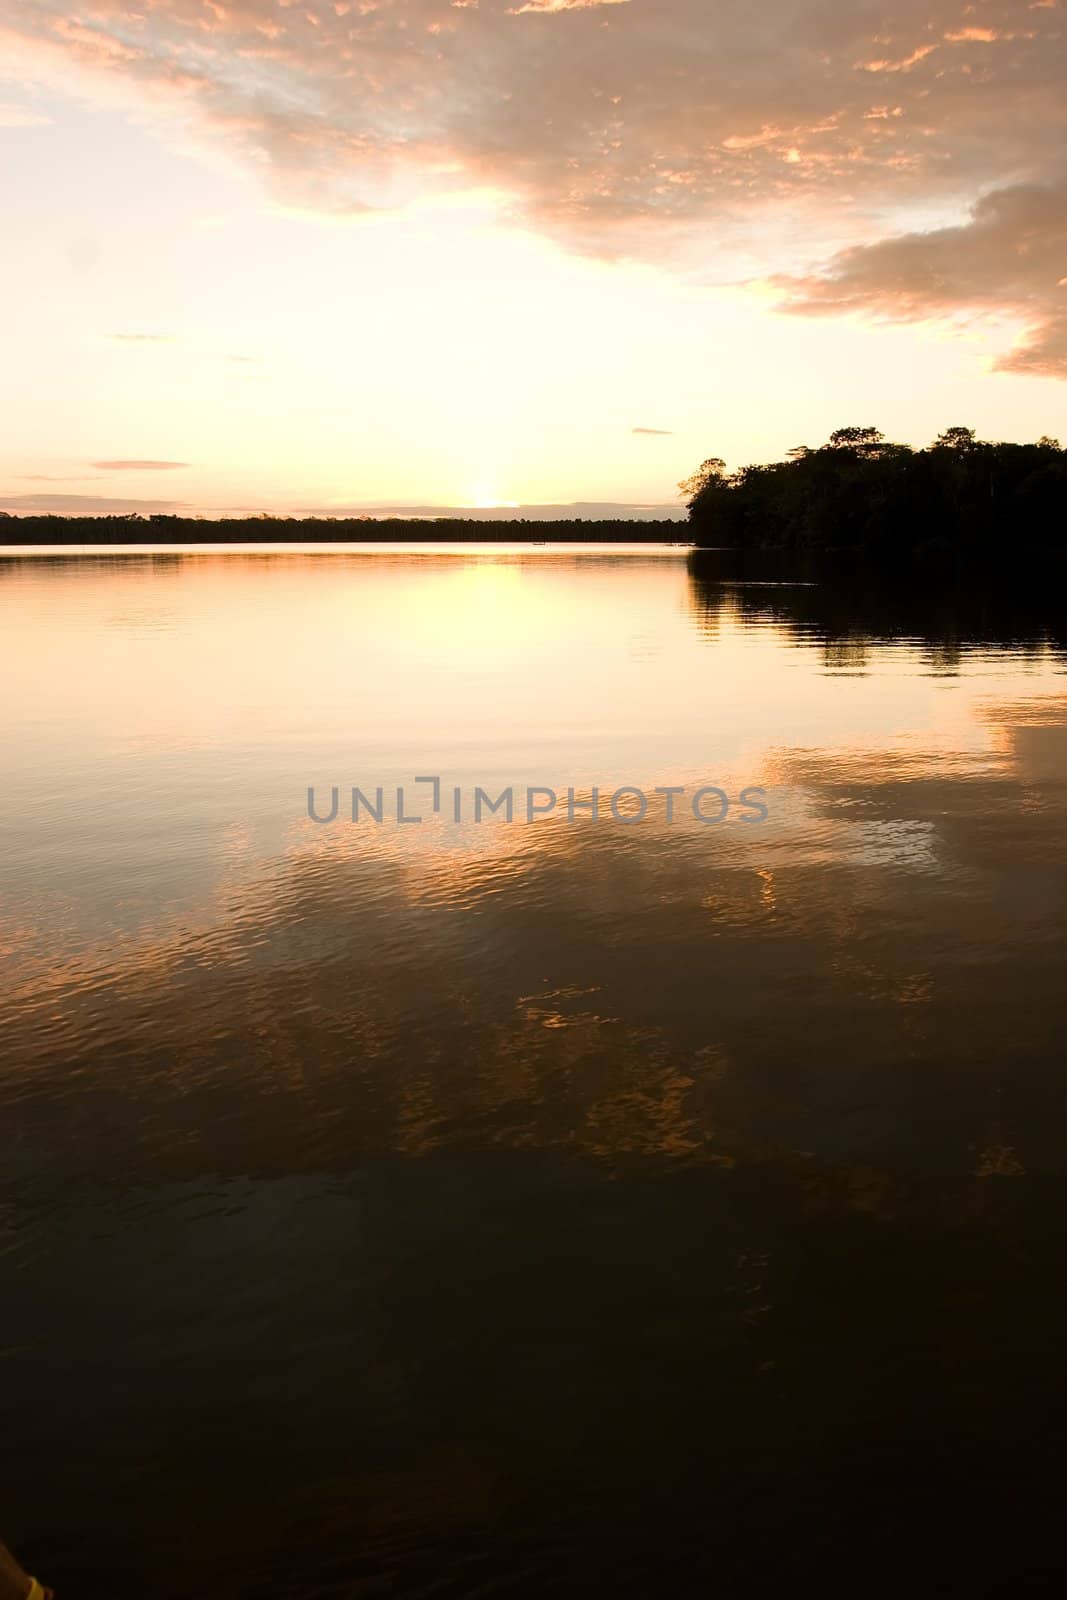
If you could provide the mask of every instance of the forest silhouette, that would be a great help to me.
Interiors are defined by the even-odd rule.
[[[258,544],[431,543],[691,543],[690,529],[684,519],[572,519],[374,518],[291,517],[262,514],[216,518],[170,514],[129,513],[101,515],[13,514],[0,511],[0,545],[143,545],[250,543]]]
[[[679,487],[688,500],[691,533],[697,546],[807,554],[854,552],[881,559],[944,555],[977,560],[991,555],[1065,552],[1064,522],[1067,509],[1067,454],[1055,439],[1044,437],[1032,444],[983,442],[967,427],[950,427],[925,450],[890,442],[874,427],[839,428],[821,448],[797,447],[782,461],[747,466],[730,473],[720,458],[710,458]]]

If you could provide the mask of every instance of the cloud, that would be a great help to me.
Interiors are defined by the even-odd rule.
[[[308,507],[295,511],[293,515],[332,518],[411,518],[415,519],[458,518],[490,522],[517,520],[537,521],[582,519],[587,520],[686,520],[687,509],[676,504],[640,504],[605,502],[564,503],[477,507],[449,505],[397,505]]]
[[[644,427],[635,427],[631,430],[633,435],[637,436],[654,437],[662,437],[673,436],[672,431],[658,428]]]
[[[518,7],[512,8],[512,14],[519,15],[530,12],[558,12],[591,7],[599,5],[613,5],[630,3],[630,0],[525,0],[524,4]]]
[[[443,0],[278,4],[273,0],[242,0],[228,7],[189,0],[131,10],[124,0],[93,0],[74,22],[60,0],[1,0],[24,47],[140,89],[191,112],[227,144],[267,169],[279,191],[312,204],[375,203],[378,180],[397,168],[419,171],[426,181],[481,176],[511,194],[525,215],[571,228],[663,218],[700,219],[746,204],[829,194],[842,201],[866,176],[887,191],[920,192],[929,184],[1011,171],[1049,147],[1048,132],[1057,127],[1065,48],[1059,9],[1029,9],[1021,26],[1018,0],[899,0],[890,18],[874,0],[830,0],[798,7],[796,0],[721,0],[631,0],[626,4],[512,5],[500,0],[458,6]],[[980,9],[981,30],[967,22]]]
[[[510,218],[582,251],[678,264],[712,282],[790,274],[811,283],[860,266],[841,254],[908,236],[917,216],[952,219],[992,194],[1055,187],[1060,181],[1067,38],[1062,4],[1001,0],[876,0],[630,0],[623,4],[543,0],[307,0],[300,5],[271,0],[178,0],[132,8],[123,0],[89,0],[73,17],[62,0],[0,0],[6,54],[38,75],[103,87],[146,121],[183,122],[261,175],[280,206],[350,219],[446,190],[489,189],[500,196]],[[1016,292],[1017,275],[1009,270],[1002,306],[1031,313],[1037,341],[1012,357],[1011,370],[1049,370],[1052,306]],[[1000,303],[996,271],[1013,263],[987,249],[981,299],[941,297],[946,308]],[[965,243],[989,244],[979,210]],[[809,310],[819,296],[800,287],[790,306]],[[885,314],[885,296],[877,285],[869,305]],[[894,314],[913,315],[899,296]]]
[[[141,499],[128,499],[89,495],[42,493],[26,495],[5,496],[0,492],[0,510],[19,514],[87,516],[149,514],[183,511],[188,509],[184,502]]]
[[[176,342],[174,335],[161,333],[118,332],[107,336],[111,341],[122,343],[149,344],[163,344]]]
[[[898,321],[951,317],[967,310],[1021,321],[1024,330],[1020,343],[995,363],[999,370],[1066,378],[1067,369],[1067,181],[1053,185],[1026,184],[1002,188],[983,196],[973,207],[969,221],[958,226],[908,233],[840,252],[823,271],[806,277],[778,279],[788,310],[810,314],[866,313]]]
[[[685,524],[687,509],[675,503],[663,504],[599,502],[553,503],[480,508],[451,505],[396,505],[310,506],[298,508],[289,513],[272,511],[274,515],[328,519],[391,518],[431,521],[439,518],[462,519],[492,523],[513,520],[541,521],[562,520],[670,520]],[[5,496],[0,491],[0,510],[20,514],[88,516],[177,513],[190,515],[204,515],[201,507],[192,508],[187,502],[72,494],[42,493]],[[261,514],[261,506],[229,506],[218,513],[224,517],[244,518]]]
[[[183,469],[190,466],[189,462],[151,459],[116,459],[114,460],[98,461],[91,464],[97,470],[112,472],[121,471],[153,471]]]

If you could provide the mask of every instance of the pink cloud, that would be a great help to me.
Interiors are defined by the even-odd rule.
[[[91,464],[94,469],[107,472],[126,471],[153,471],[183,469],[188,467],[190,463],[179,461],[151,459],[115,459],[95,462]]]
[[[706,263],[719,276],[764,250],[767,276],[801,260],[830,267],[798,276],[832,284],[844,268],[840,247],[908,235],[896,216],[958,211],[991,191],[1059,182],[1067,40],[1062,6],[1001,0],[873,0],[716,0],[524,0],[306,0],[151,0],[133,9],[122,0],[86,0],[74,14],[59,0],[3,0],[7,56],[115,89],[146,118],[179,115],[254,167],[283,204],[352,218],[440,189],[487,185],[506,197],[513,218],[587,252]],[[989,266],[982,302],[1031,308],[1039,346],[1055,310],[1032,282],[1021,299],[1010,278],[1007,241],[997,258],[977,211],[974,235]],[[805,309],[829,303],[820,289],[798,290],[789,302]],[[888,315],[885,288],[871,285],[867,305]],[[954,272],[961,307],[975,304],[965,278]],[[857,302],[863,295],[856,256],[847,269]],[[898,295],[893,315],[912,315]]]

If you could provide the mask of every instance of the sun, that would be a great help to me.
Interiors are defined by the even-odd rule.
[[[472,486],[466,494],[464,504],[470,509],[494,509],[517,506],[518,502],[501,499],[494,486],[483,481]]]

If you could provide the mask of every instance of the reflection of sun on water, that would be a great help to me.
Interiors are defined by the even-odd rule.
[[[478,664],[489,668],[505,659],[513,659],[536,646],[551,625],[550,598],[543,586],[518,566],[489,557],[479,560],[467,560],[452,569],[439,571],[408,590],[403,623],[406,648],[434,661],[439,672],[450,667]]]

